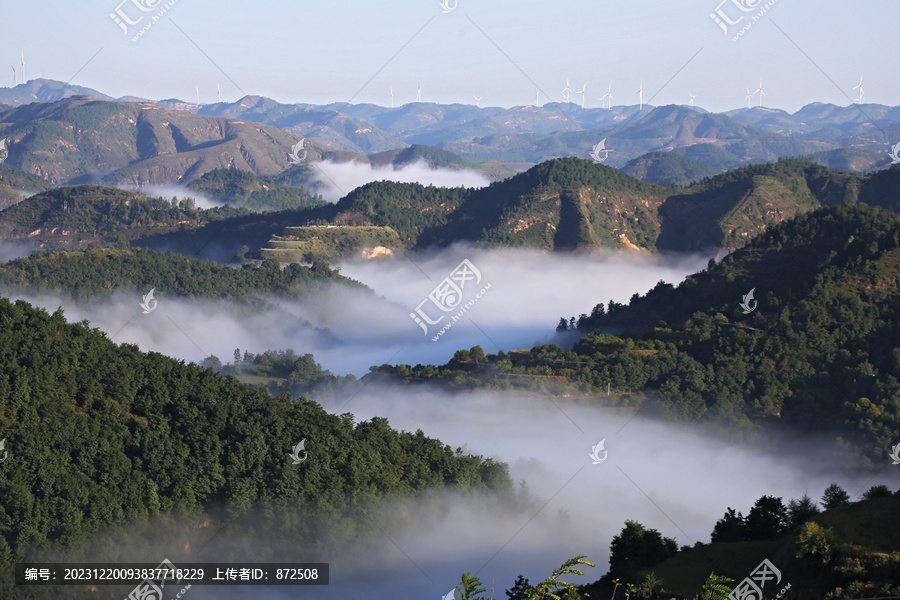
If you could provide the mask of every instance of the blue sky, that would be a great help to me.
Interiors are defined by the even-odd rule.
[[[636,104],[642,79],[645,104],[687,103],[689,91],[697,96],[696,105],[718,112],[742,106],[748,85],[754,91],[763,79],[764,105],[794,111],[813,101],[847,105],[860,76],[864,74],[865,102],[900,105],[900,80],[896,64],[900,4],[894,0],[874,0],[851,7],[844,1],[756,0],[619,0],[558,0],[547,2],[458,0],[455,10],[444,14],[438,0],[349,1],[275,0],[254,3],[231,0],[175,0],[164,16],[135,43],[108,16],[118,8],[131,19],[155,13],[172,0],[164,0],[153,11],[142,13],[132,2],[156,4],[161,0],[100,0],[40,3],[0,2],[0,20],[5,26],[0,45],[0,86],[12,84],[12,69],[24,49],[28,78],[45,77],[90,87],[114,96],[132,95],[158,99],[174,97],[192,101],[199,86],[201,103],[214,102],[218,84],[224,101],[234,101],[246,94],[266,95],[282,102],[370,102],[387,105],[392,86],[396,105],[414,101],[420,84],[423,101],[474,103],[473,95],[482,96],[482,107],[533,104],[536,86],[543,90],[540,101],[559,100],[568,76],[573,91],[587,84],[586,105],[593,108],[611,83],[615,104]],[[732,33],[772,1],[774,5],[735,43],[709,17],[718,7],[731,21],[745,16]]]

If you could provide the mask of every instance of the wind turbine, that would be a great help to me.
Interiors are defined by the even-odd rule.
[[[750,92],[749,87],[750,86],[746,86],[746,95],[745,100],[747,104],[748,109],[751,108],[751,101],[754,94]]]
[[[562,92],[563,97],[565,102],[567,103],[569,102],[571,97],[572,91],[569,86],[569,80],[567,77],[566,86]]]
[[[689,92],[690,101],[689,104],[690,106],[694,106],[694,101],[697,96],[692,94],[693,93]]]
[[[390,93],[390,108],[394,108],[394,96],[392,88],[392,85],[389,89]]]
[[[14,77],[14,86],[18,85],[18,74],[16,68],[13,66],[11,66],[12,71],[13,69]]]
[[[639,91],[637,92],[639,96],[639,112],[642,111],[643,101],[643,92],[642,81],[641,79]]]
[[[759,105],[758,105],[761,109],[762,103],[762,96],[766,93],[763,91],[762,80],[761,78],[759,88],[753,93],[755,94],[759,93]]]
[[[483,98],[479,97],[473,95],[474,98],[476,103],[476,107],[480,108],[480,102],[482,99]]]
[[[421,102],[421,88],[420,84],[416,84],[418,85],[417,90],[417,102]]]
[[[21,59],[22,84],[27,83],[25,65],[26,65],[24,57],[24,52],[22,52]]]
[[[859,90],[858,98],[854,102],[861,105],[864,94],[863,83],[863,76],[861,75],[860,79],[860,83],[856,86],[851,89],[855,90]]]
[[[539,90],[540,89],[536,88],[535,103],[535,107],[540,107],[539,100]]]
[[[200,96],[199,87],[198,85],[195,89],[196,93],[196,104],[200,105]]]
[[[220,103],[221,101],[221,89],[219,84],[217,84],[217,103]]]
[[[576,91],[575,94],[580,94],[582,95],[581,108],[584,109],[585,107],[585,97],[586,83],[585,83],[581,91]]]
[[[600,98],[601,106],[602,109],[604,99],[608,99],[608,109],[611,109],[612,99],[613,101],[613,96],[611,93],[611,85],[610,83],[608,90],[608,92],[604,94],[604,96]]]

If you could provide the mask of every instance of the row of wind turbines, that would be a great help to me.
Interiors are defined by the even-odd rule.
[[[26,74],[26,65],[24,57],[24,52],[22,52],[21,59],[21,83],[27,83]],[[19,72],[15,66],[11,66],[14,76],[14,80],[13,87],[19,84]]]
[[[565,87],[561,92],[564,103],[570,103],[572,95],[581,95],[581,109],[586,108],[586,82],[580,90],[571,90],[570,81],[567,77]],[[766,95],[761,77],[757,90],[751,92],[747,85],[745,100],[748,108],[752,108],[752,101],[754,96],[758,96],[757,107],[762,108],[763,95]],[[610,84],[606,93],[599,99],[601,108],[611,109],[614,98]],[[852,87],[853,92],[858,90],[858,98],[852,99],[854,103],[861,104],[864,94],[863,79],[861,75],[859,85]],[[639,97],[639,110],[643,110],[643,84],[641,79],[639,89],[635,94]],[[695,106],[696,95],[688,90],[689,106]],[[535,106],[540,106],[540,91],[536,89],[535,94]],[[480,103],[483,97],[473,96],[475,100],[475,105],[480,108]],[[391,102],[390,107],[394,107],[394,98],[392,87],[390,91]],[[421,102],[421,86],[419,86],[417,94],[417,102]]]

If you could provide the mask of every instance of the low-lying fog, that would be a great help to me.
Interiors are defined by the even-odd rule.
[[[431,168],[423,159],[397,168],[392,165],[378,166],[355,161],[345,162],[324,161],[309,163],[314,169],[312,180],[307,185],[312,193],[321,195],[323,199],[329,202],[336,202],[353,190],[370,182],[387,180],[403,183],[419,183],[425,186],[478,188],[488,186],[491,181],[484,175],[470,169]],[[176,197],[180,199],[193,198],[198,208],[207,209],[223,205],[221,201],[209,197],[200,192],[175,184],[142,186],[139,191],[149,196],[168,198]]]
[[[256,353],[274,349],[293,349],[300,354],[312,352],[319,363],[336,374],[364,375],[370,366],[384,364],[445,364],[456,350],[481,345],[486,353],[531,348],[534,344],[552,342],[559,318],[588,313],[596,303],[612,300],[623,303],[654,286],[660,279],[677,284],[686,275],[704,268],[708,258],[699,255],[665,258],[633,253],[564,255],[512,249],[492,250],[458,246],[427,256],[398,256],[386,259],[340,263],[342,273],[371,287],[375,294],[333,285],[319,293],[313,301],[302,303],[277,301],[281,310],[264,311],[247,318],[220,306],[167,297],[164,289],[155,289],[156,309],[149,314],[142,314],[140,294],[135,297],[121,295],[89,306],[76,304],[53,297],[25,297],[52,312],[62,303],[69,322],[86,319],[118,342],[136,343],[143,349],[198,362],[212,353],[230,363],[235,348]],[[462,307],[443,313],[429,300],[421,309],[432,320],[445,316],[438,325],[429,326],[427,335],[410,316],[447,277],[467,258],[482,279],[464,282],[463,303],[475,301],[462,318],[434,342],[433,337]],[[305,321],[319,329],[329,329],[331,336],[299,325]],[[474,299],[477,292],[489,286],[481,298]]]
[[[316,178],[319,184],[310,190],[321,195],[326,201],[335,202],[356,188],[370,182],[386,180],[404,183],[419,183],[426,186],[481,188],[488,185],[491,181],[482,174],[472,170],[432,169],[423,159],[399,168],[389,165],[378,167],[355,161],[338,163],[331,161],[311,163],[316,169]]]
[[[630,410],[613,410],[551,401],[519,393],[473,393],[451,396],[425,386],[405,389],[370,385],[344,408],[361,420],[377,416],[388,417],[393,427],[409,430],[421,429],[452,446],[508,462],[514,481],[525,480],[532,494],[540,498],[537,510],[504,516],[478,508],[474,502],[453,498],[446,517],[411,524],[407,531],[383,531],[380,551],[361,557],[351,553],[331,558],[331,586],[303,588],[303,597],[358,599],[401,597],[438,600],[459,583],[461,572],[475,573],[489,588],[492,577],[496,583],[495,597],[501,598],[520,573],[535,583],[546,577],[566,559],[584,553],[596,566],[584,577],[568,578],[577,584],[595,581],[607,570],[611,538],[620,532],[626,520],[635,520],[676,540],[679,546],[708,541],[714,524],[730,506],[746,515],[755,500],[765,494],[783,497],[785,503],[807,492],[817,501],[830,483],[836,481],[852,495],[864,486],[881,482],[843,477],[815,457],[827,455],[823,442],[806,438],[796,453],[777,455],[765,448],[736,446],[697,428],[656,422]],[[298,597],[295,589],[247,588],[224,597],[280,599]],[[605,439],[606,461],[593,465],[590,448]],[[223,597],[224,588],[216,588],[197,598]],[[203,560],[215,558],[213,546]],[[316,447],[306,448],[313,457]]]
[[[476,573],[488,587],[494,578],[499,599],[520,572],[536,584],[569,558],[582,553],[598,566],[573,582],[593,582],[607,570],[609,544],[628,519],[635,519],[684,545],[707,541],[715,523],[730,506],[746,514],[756,499],[765,494],[791,499],[807,492],[816,500],[833,480],[852,494],[883,481],[847,478],[838,465],[825,463],[827,442],[813,439],[795,440],[797,452],[776,454],[767,447],[739,446],[696,428],[656,422],[628,409],[614,410],[550,400],[519,392],[451,395],[430,386],[384,387],[376,382],[363,388],[358,395],[323,404],[329,412],[352,412],[358,420],[386,416],[394,428],[419,430],[448,444],[508,463],[515,482],[523,479],[544,508],[531,514],[496,515],[475,502],[447,496],[452,508],[442,517],[411,524],[405,531],[384,531],[379,551],[359,557],[352,549],[331,558],[331,585],[327,587],[229,589],[191,587],[190,598],[263,598],[269,600],[298,597],[361,599],[402,597],[438,600],[458,584],[461,572]],[[588,312],[597,302],[627,302],[633,293],[643,293],[661,279],[673,283],[705,266],[706,256],[663,258],[631,253],[559,255],[526,250],[488,250],[459,246],[424,257],[400,255],[386,260],[344,262],[341,271],[373,288],[375,295],[332,285],[311,303],[280,302],[280,308],[243,319],[210,303],[196,304],[157,293],[158,306],[148,315],[141,314],[140,297],[118,297],[90,307],[63,302],[69,321],[89,320],[119,342],[137,343],[141,348],[196,361],[213,353],[228,362],[235,347],[253,352],[291,348],[300,353],[313,352],[317,360],[337,374],[364,374],[370,365],[386,363],[444,363],[458,349],[481,345],[487,353],[522,348],[551,340],[559,317]],[[427,336],[409,315],[467,258],[462,300],[471,304],[473,292],[490,287],[438,341],[431,341],[438,325],[430,326]],[[589,456],[592,447],[604,439],[608,458],[595,466]],[[299,325],[301,319],[333,333],[334,342]],[[55,311],[58,298],[31,298],[35,303]],[[225,536],[196,560],[214,561],[216,544],[228,542]],[[425,313],[435,319],[441,314],[432,303]],[[146,561],[161,560],[154,550]],[[310,445],[310,457],[320,450]]]

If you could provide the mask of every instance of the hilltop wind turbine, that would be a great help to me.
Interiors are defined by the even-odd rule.
[[[690,106],[694,106],[694,101],[697,96],[692,94],[690,91],[689,94],[690,99],[689,104]]]
[[[581,107],[583,110],[585,107],[585,99],[586,83],[585,83],[581,91],[576,91],[575,94],[582,94]]]
[[[612,99],[613,101],[613,96],[611,93],[611,85],[610,83],[608,90],[608,92],[604,94],[604,96],[600,98],[601,106],[602,109],[604,99],[608,99],[608,109],[611,109]]]
[[[13,69],[14,77],[14,86],[18,85],[18,73],[15,67],[13,66],[11,66],[12,71]]]
[[[420,84],[416,84],[418,85],[417,90],[417,102],[421,102],[421,88]]]
[[[747,103],[747,107],[751,109],[751,101],[754,94],[750,92],[749,87],[750,86],[746,86],[746,93],[745,100]]]
[[[22,84],[27,83],[25,66],[26,66],[25,60],[24,57],[24,52],[22,52],[21,57],[21,64],[22,80]]]
[[[567,77],[566,85],[562,93],[565,102],[568,103],[570,100],[572,92],[571,88],[569,86],[569,78]]]
[[[483,98],[479,97],[473,95],[474,98],[476,103],[476,107],[480,108],[480,102],[482,99]]]
[[[220,103],[221,101],[221,89],[219,84],[217,84],[217,103]]]
[[[640,87],[638,92],[637,92],[639,96],[639,112],[642,111],[643,101],[643,92],[642,79],[640,82]]]
[[[761,78],[759,88],[753,93],[755,94],[759,93],[759,103],[758,105],[761,109],[762,105],[762,96],[766,94],[765,93],[763,89],[762,80]]]
[[[540,107],[539,100],[539,90],[540,89],[536,88],[535,103],[535,107]]]
[[[854,102],[861,105],[864,94],[863,83],[863,76],[861,75],[859,84],[851,89],[855,90],[859,90],[858,98]]]
[[[200,96],[199,87],[198,85],[195,89],[196,93],[196,104],[200,105]]]
[[[390,95],[390,108],[394,108],[394,96],[392,88],[392,85],[389,89]]]

